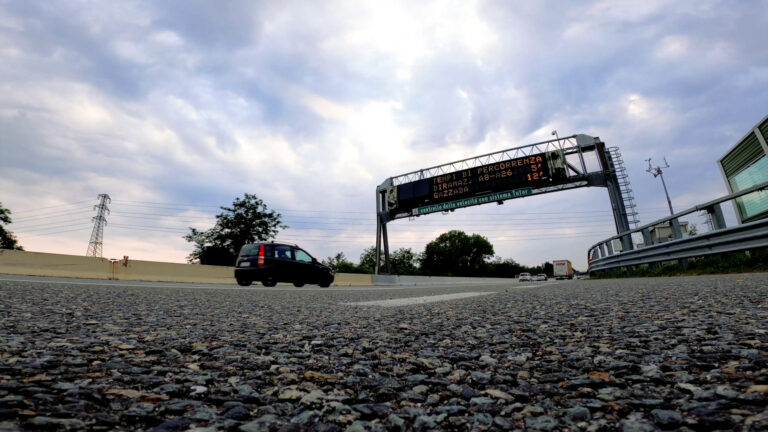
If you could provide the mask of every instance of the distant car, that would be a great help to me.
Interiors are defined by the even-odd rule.
[[[238,284],[242,286],[249,286],[255,281],[259,281],[265,286],[270,287],[274,286],[279,282],[293,283],[297,288],[307,284],[317,284],[324,288],[330,286],[334,280],[334,273],[331,268],[319,262],[308,253],[296,245],[277,243],[257,243],[255,244],[247,244],[242,247],[236,262],[235,277]]]
[[[547,275],[545,274],[537,274],[534,280],[537,281],[547,281],[548,279]]]
[[[520,273],[519,278],[519,282],[530,281],[532,280],[530,273]]]

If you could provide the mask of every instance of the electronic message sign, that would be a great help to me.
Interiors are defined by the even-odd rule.
[[[565,174],[562,154],[558,150],[506,160],[427,178],[399,185],[392,189],[388,200],[390,209],[398,212],[411,211],[415,214],[422,214],[512,198],[531,194],[533,189],[549,186],[564,178]]]

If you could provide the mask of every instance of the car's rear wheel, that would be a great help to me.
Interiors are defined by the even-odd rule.
[[[249,286],[253,283],[252,282],[251,280],[241,279],[237,279],[237,284],[241,286]]]
[[[266,287],[274,287],[276,284],[276,282],[274,278],[272,277],[268,277],[262,281],[262,284]]]
[[[294,282],[293,285],[298,288],[303,287],[304,285],[304,283],[302,282]]]

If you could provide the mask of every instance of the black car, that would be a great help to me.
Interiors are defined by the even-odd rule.
[[[296,245],[277,243],[257,243],[255,244],[247,244],[242,247],[236,262],[235,275],[238,284],[242,286],[249,286],[255,281],[259,281],[265,286],[270,287],[274,286],[279,282],[293,283],[297,288],[307,284],[318,284],[322,287],[329,287],[334,282],[334,273],[331,268],[319,262],[308,253]]]

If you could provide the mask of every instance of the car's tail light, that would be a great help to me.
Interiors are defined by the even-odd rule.
[[[258,255],[257,264],[259,266],[264,266],[265,262],[265,249],[263,243],[260,247]]]

